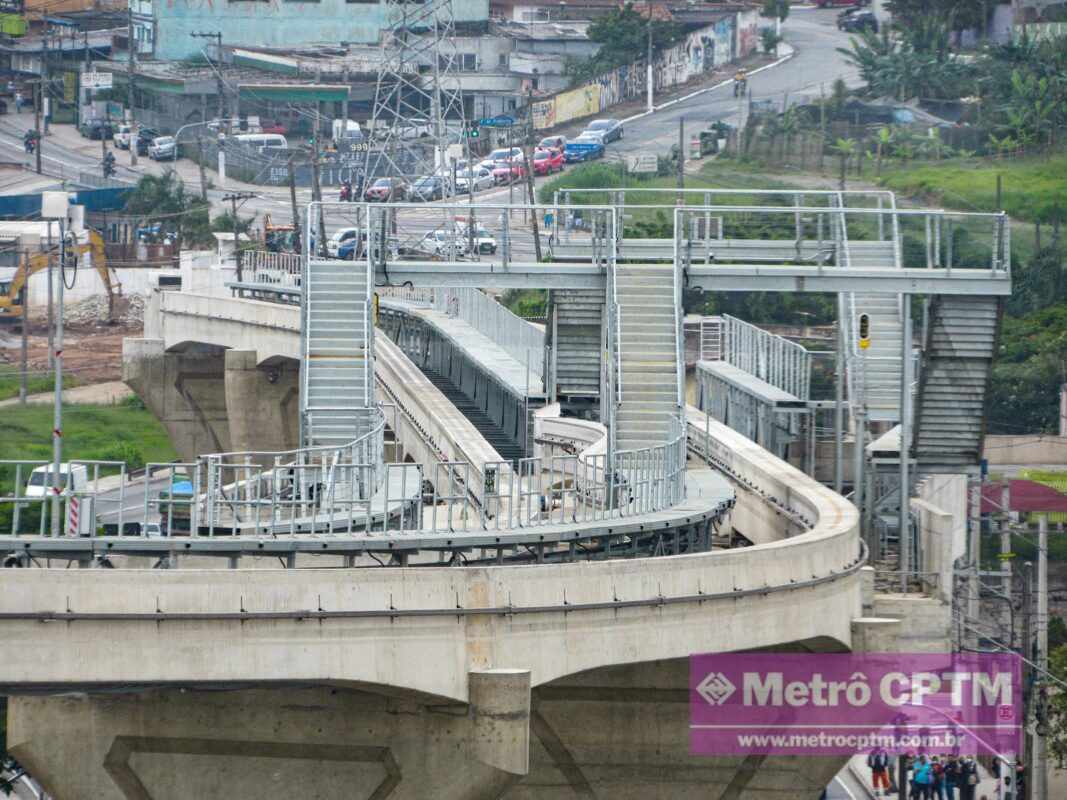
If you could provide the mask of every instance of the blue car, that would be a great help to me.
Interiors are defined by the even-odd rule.
[[[564,157],[567,163],[575,163],[588,161],[604,157],[605,149],[603,142],[599,137],[588,136],[581,136],[565,144]]]

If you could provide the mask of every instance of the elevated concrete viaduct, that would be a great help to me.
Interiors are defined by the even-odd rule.
[[[821,650],[891,647],[896,624],[865,619],[864,578],[855,509],[784,463],[753,447],[735,452],[729,468],[743,490],[737,496],[739,518],[771,520],[766,542],[749,548],[664,558],[527,567],[419,568],[352,571],[75,571],[60,585],[46,569],[6,573],[0,611],[7,633],[26,643],[0,666],[0,686],[12,694],[9,740],[13,753],[60,798],[255,796],[299,775],[310,796],[515,798],[624,797],[812,798],[841,764],[770,758],[712,758],[687,756],[688,654],[758,648]],[[730,451],[739,435],[703,420],[706,442]],[[691,505],[714,485],[713,473],[695,471]],[[810,519],[811,527],[800,534],[783,505]]]

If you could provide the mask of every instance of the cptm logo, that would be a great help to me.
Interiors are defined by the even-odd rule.
[[[709,704],[714,706],[724,704],[736,691],[736,687],[722,672],[714,672],[708,674],[697,687],[697,691]]]

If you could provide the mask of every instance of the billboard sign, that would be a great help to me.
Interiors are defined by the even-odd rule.
[[[862,654],[732,653],[696,655],[690,658],[690,752],[694,755],[848,755],[880,749],[893,753],[980,755],[1020,752],[1023,715],[1020,659],[1013,653],[866,653]]]

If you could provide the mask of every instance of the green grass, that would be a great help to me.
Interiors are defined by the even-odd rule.
[[[1067,155],[1048,158],[1030,158],[1013,161],[959,160],[888,167],[884,172],[881,181],[887,188],[908,195],[926,199],[941,205],[966,211],[996,212],[996,175],[1002,175],[1002,205],[1012,218],[1019,220],[1034,222],[1059,209],[1061,214],[1067,210]]]
[[[18,397],[20,380],[19,371],[16,367],[0,365],[0,400]],[[33,394],[53,391],[54,386],[54,377],[49,373],[34,373],[28,377],[28,393]],[[71,388],[79,384],[73,376],[64,375],[64,388]]]
[[[64,460],[90,459],[97,460],[122,460],[162,462],[175,460],[176,453],[163,427],[149,411],[127,404],[109,406],[75,404],[64,406]],[[51,437],[53,408],[49,405],[7,406],[0,413],[0,460],[48,460],[52,450]]]
[[[147,462],[164,462],[176,460],[176,453],[162,425],[138,401],[111,406],[77,404],[65,405],[63,411],[64,446],[63,461],[92,460],[125,461],[129,469],[135,469]],[[53,408],[49,405],[29,405],[24,407],[13,406],[0,409],[0,460],[46,461],[51,459],[52,451],[51,435]],[[23,508],[20,518],[20,532],[35,532],[43,509],[38,505],[32,504]],[[15,467],[0,464],[0,494],[12,494]],[[0,503],[0,532],[11,531],[13,505]],[[101,469],[100,476],[116,473],[116,469]],[[27,468],[23,467],[23,482],[27,476]]]

